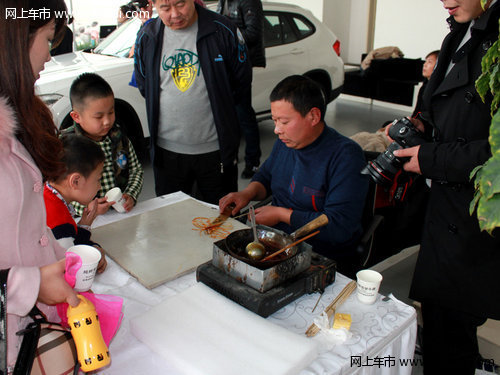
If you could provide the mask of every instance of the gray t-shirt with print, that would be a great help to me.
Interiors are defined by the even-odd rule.
[[[196,45],[196,38],[199,24],[196,22],[186,29],[175,30],[165,27],[161,56],[160,73],[159,125],[157,145],[169,151],[185,154],[202,154],[219,150],[218,138],[211,107],[205,82],[198,57]]]

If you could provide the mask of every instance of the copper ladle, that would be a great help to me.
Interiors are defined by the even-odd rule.
[[[253,206],[249,206],[250,215],[250,219],[254,238],[253,242],[247,244],[245,249],[247,254],[251,259],[255,260],[259,260],[263,258],[265,254],[265,249],[264,245],[260,243],[257,235],[255,219],[255,211]]]

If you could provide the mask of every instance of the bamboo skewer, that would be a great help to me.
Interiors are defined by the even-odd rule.
[[[319,230],[317,231],[312,233],[302,238],[287,245],[281,249],[273,253],[262,259],[262,261],[266,261],[282,253],[290,248],[307,239],[319,233],[320,232]]]
[[[349,297],[356,288],[356,281],[353,280],[347,284],[342,290],[336,298],[326,307],[325,311],[329,319],[334,313],[336,309]],[[321,329],[314,323],[313,322],[306,332],[307,337],[311,337],[316,335]]]
[[[214,220],[214,221],[204,228],[205,229],[203,230],[208,232],[215,228],[224,224],[227,219],[221,219],[217,220],[218,218]],[[236,219],[247,215],[246,213],[244,214],[238,215],[233,217],[229,216],[228,218]]]

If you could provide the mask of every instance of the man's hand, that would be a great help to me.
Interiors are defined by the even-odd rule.
[[[398,157],[410,157],[410,160],[403,165],[403,169],[406,171],[415,173],[422,174],[420,169],[418,157],[418,153],[420,148],[420,145],[405,149],[394,150],[394,155]]]
[[[292,211],[293,210],[285,208],[268,205],[266,206],[260,207],[255,210],[256,218],[256,223],[259,224],[269,226],[273,226],[281,222],[283,222],[289,225]]]
[[[246,206],[250,201],[250,199],[244,191],[236,192],[230,193],[223,197],[219,201],[219,205],[220,213],[223,213],[227,206],[234,204],[235,206],[230,213],[235,216],[240,210],[242,208]]]
[[[425,132],[425,128],[423,122],[419,119],[408,117],[407,116],[408,119],[418,131],[423,132],[421,133]],[[385,134],[389,139],[392,143],[394,141],[389,135],[389,130],[397,119],[392,123],[390,124],[385,127]]]
[[[38,301],[48,305],[53,305],[66,302],[75,308],[80,303],[76,293],[64,279],[65,265],[65,259],[61,259],[60,261],[41,267],[40,268],[40,287],[38,297]]]

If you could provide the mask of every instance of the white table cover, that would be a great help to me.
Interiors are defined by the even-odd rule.
[[[353,335],[345,343],[331,347],[324,346],[316,360],[299,373],[303,375],[346,374],[411,374],[411,362],[414,352],[417,325],[415,309],[390,296],[386,297],[379,295],[374,305],[365,305],[359,302],[354,292],[337,311],[351,314],[352,324],[350,331]],[[130,330],[130,320],[143,314],[170,296],[173,296],[195,284],[196,280],[194,272],[157,287],[151,290],[147,289],[109,258],[108,269],[102,274],[97,276],[92,288],[95,293],[118,295],[124,299],[124,318],[120,328],[110,345],[111,365],[99,372],[103,374],[157,374],[180,375],[181,371],[172,364],[166,361],[133,336]],[[269,322],[282,326],[292,332],[303,335],[313,321],[340,292],[350,279],[338,273],[334,284],[326,288],[314,313],[311,312],[319,297],[318,293],[303,296],[267,318]],[[129,215],[134,215],[185,199],[189,196],[182,193],[175,193],[139,203],[129,214],[121,214],[111,211],[95,220],[94,227],[119,220]],[[319,336],[313,340],[322,340]]]

